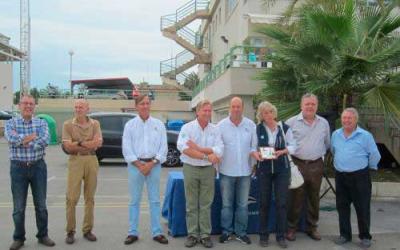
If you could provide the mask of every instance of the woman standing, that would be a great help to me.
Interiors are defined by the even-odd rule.
[[[274,192],[276,215],[276,238],[278,245],[282,248],[287,248],[287,244],[284,235],[287,225],[287,198],[290,175],[290,165],[286,154],[295,152],[296,144],[291,129],[283,122],[281,127],[276,120],[277,116],[277,108],[269,102],[265,101],[259,104],[257,113],[258,123],[257,128],[258,148],[264,153],[260,155],[261,160],[258,165],[256,173],[259,185],[259,203],[260,225],[259,231],[260,239],[260,245],[264,247],[268,246],[269,235],[268,220],[272,192]]]

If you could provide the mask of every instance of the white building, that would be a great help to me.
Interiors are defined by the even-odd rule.
[[[277,1],[272,7],[268,7],[260,0],[213,0],[209,1],[199,0],[192,0],[178,8],[174,14],[166,15],[161,18],[161,30],[164,36],[174,40],[186,49],[175,57],[161,62],[160,67],[160,73],[165,82],[176,79],[186,70],[194,65],[198,65],[200,81],[199,85],[194,91],[191,104],[192,108],[201,100],[208,99],[213,102],[213,123],[228,115],[229,100],[234,96],[240,96],[244,100],[246,117],[253,118],[255,113],[253,106],[253,95],[261,90],[263,83],[254,79],[264,68],[271,65],[265,61],[265,56],[269,51],[267,38],[254,31],[261,24],[276,22],[291,1],[285,0]],[[198,31],[191,30],[188,25],[196,19],[202,19],[201,25]]]
[[[13,47],[9,44],[10,38],[5,36],[0,33],[0,110],[11,110],[13,103],[13,62],[20,61],[23,54],[21,51]]]

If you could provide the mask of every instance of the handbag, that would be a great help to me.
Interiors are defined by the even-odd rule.
[[[289,189],[295,189],[303,185],[304,183],[304,179],[298,168],[298,166],[294,164],[292,158],[288,152],[287,156],[289,161],[290,170],[291,174],[290,180]],[[285,142],[286,144],[286,136],[283,127],[282,122],[279,122],[279,126],[281,129]]]

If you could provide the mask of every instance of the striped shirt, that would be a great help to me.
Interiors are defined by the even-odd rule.
[[[304,160],[315,160],[319,158],[324,156],[326,152],[330,147],[330,131],[329,124],[326,119],[320,116],[316,115],[314,122],[311,125],[307,123],[303,117],[302,113],[301,113],[287,120],[286,123],[292,130],[295,141],[296,139],[297,147],[295,153],[292,154],[298,158]]]
[[[7,140],[9,145],[10,157],[11,160],[26,161],[35,161],[39,160],[43,158],[45,154],[45,148],[47,147],[49,138],[48,127],[46,121],[35,117],[28,121],[25,120],[20,116],[11,119],[6,122],[5,129],[5,137]],[[36,133],[37,137],[26,146],[22,144],[25,137],[31,134]]]

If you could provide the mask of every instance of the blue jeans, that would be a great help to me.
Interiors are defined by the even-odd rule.
[[[137,167],[129,163],[128,166],[128,178],[129,190],[131,198],[129,205],[129,226],[128,235],[133,235],[138,236],[139,234],[138,230],[139,220],[140,206],[143,188],[145,181],[147,186],[148,200],[150,209],[151,223],[151,231],[153,237],[162,234],[162,231],[160,223],[160,194],[159,189],[160,183],[161,165],[159,164],[153,167],[149,175],[145,176],[137,169]]]
[[[248,214],[248,199],[250,187],[251,180],[251,176],[245,176],[233,177],[220,174],[220,187],[222,199],[221,224],[222,229],[224,234],[230,234],[234,231],[237,236],[243,236],[247,234]],[[233,219],[234,212],[235,214]]]
[[[11,180],[11,188],[13,199],[13,219],[15,227],[13,236],[14,240],[25,241],[25,212],[29,185],[31,186],[31,190],[35,207],[36,223],[38,232],[35,236],[39,239],[48,235],[48,213],[46,205],[47,179],[47,167],[44,160],[39,160],[33,165],[28,167],[26,166],[21,166],[18,161],[11,160],[10,174]]]

